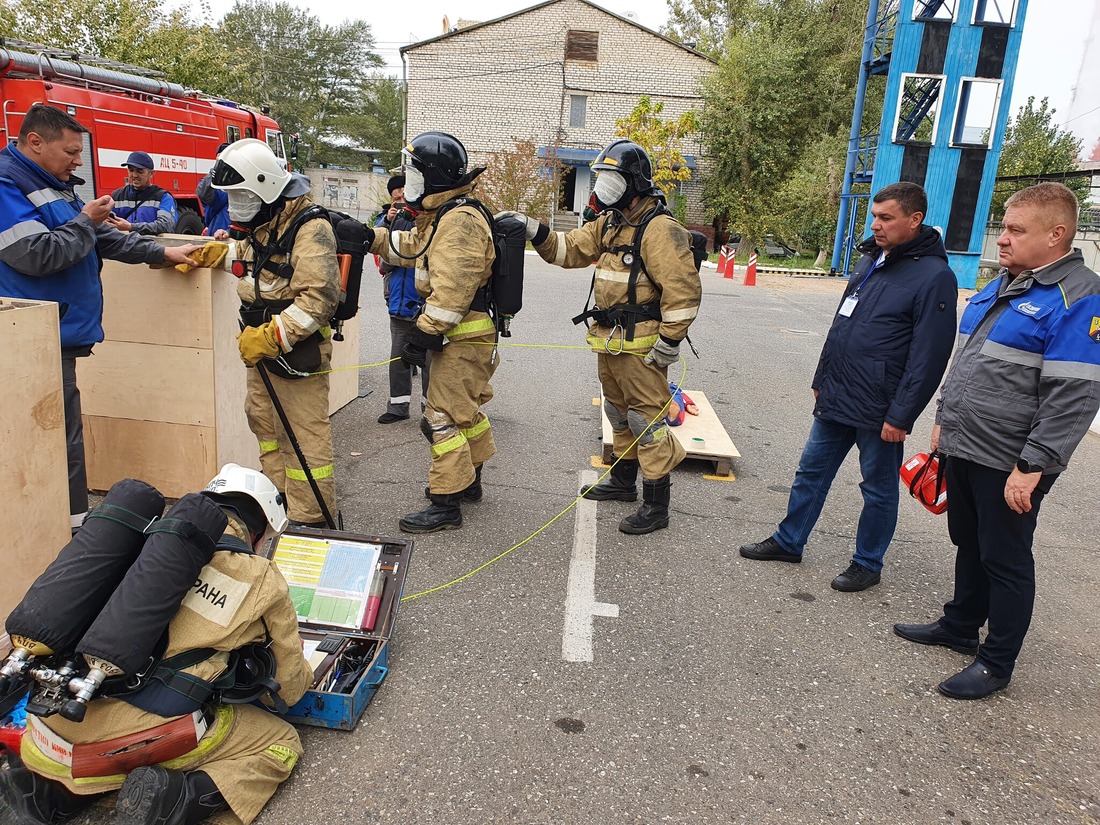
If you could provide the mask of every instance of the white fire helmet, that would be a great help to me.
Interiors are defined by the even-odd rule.
[[[233,508],[241,496],[249,498],[259,507],[259,512],[272,532],[276,534],[283,532],[289,524],[286,512],[284,498],[271,481],[261,472],[232,463],[223,466],[216,477],[210,481],[204,492],[220,505]],[[263,525],[250,523],[258,520],[248,518],[251,514],[237,510],[253,532],[260,532]]]
[[[251,138],[239,140],[231,144],[220,153],[210,173],[213,187],[230,193],[243,190],[258,196],[264,203],[270,204],[277,200],[294,176],[276,156],[266,142]]]

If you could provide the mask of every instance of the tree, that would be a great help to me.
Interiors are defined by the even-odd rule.
[[[334,148],[331,155],[333,162],[348,166],[361,166],[370,161],[364,149],[382,150],[368,153],[384,168],[393,168],[400,164],[400,151],[403,144],[403,111],[404,87],[399,79],[375,74],[360,81],[357,98],[346,111],[333,119],[333,132],[347,136],[351,142],[348,146]]]
[[[234,99],[255,105],[267,103],[285,131],[298,134],[305,148],[305,164],[330,163],[339,153],[343,137],[336,125],[354,110],[361,93],[362,72],[383,63],[373,50],[374,42],[369,23],[349,20],[337,26],[322,25],[317,17],[283,0],[238,0],[218,26],[218,36],[227,53],[227,65],[234,67],[226,90]]]
[[[775,201],[774,227],[784,240],[800,250],[808,246],[819,254],[814,266],[823,265],[826,250],[831,251],[836,226],[848,138],[846,133],[823,136],[806,148],[797,165],[780,190]]]
[[[692,174],[686,163],[682,150],[684,139],[699,128],[698,115],[693,111],[685,112],[674,120],[664,120],[659,116],[663,113],[664,103],[660,101],[653,102],[648,96],[642,95],[628,118],[616,119],[616,135],[630,139],[647,151],[653,166],[652,180],[667,195],[675,191],[679,184],[690,179]]]
[[[743,29],[749,22],[746,12],[754,5],[754,0],[668,0],[668,24],[662,28],[662,33],[680,42],[693,45],[695,49],[711,56],[718,56],[728,31]]]
[[[1041,176],[1076,171],[1082,144],[1071,132],[1063,130],[1052,121],[1056,110],[1049,107],[1048,99],[1044,97],[1036,109],[1034,97],[1029,97],[1027,102],[1007,126],[998,167],[998,177],[1011,176]],[[991,218],[999,219],[1004,213],[1004,203],[1012,193],[1035,182],[1025,180],[996,187],[990,211]],[[1063,182],[1075,193],[1083,205],[1089,196],[1089,178],[1070,178]]]
[[[542,158],[537,157],[537,142],[532,138],[520,140],[513,138],[514,146],[512,150],[494,153],[490,156],[485,170],[478,178],[477,194],[493,212],[516,211],[541,220],[548,220],[557,190],[561,167],[554,157]]]

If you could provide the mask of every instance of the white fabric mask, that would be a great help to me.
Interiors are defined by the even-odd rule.
[[[622,199],[627,190],[627,182],[621,173],[610,170],[600,170],[597,174],[593,188],[593,192],[600,204],[606,208],[612,206]]]
[[[256,216],[262,207],[264,202],[260,196],[250,191],[241,189],[227,190],[228,202],[228,212],[230,220],[237,223],[247,222]]]
[[[404,170],[406,180],[404,194],[405,201],[411,205],[417,206],[425,193],[425,183],[423,174],[410,163],[406,163]]]

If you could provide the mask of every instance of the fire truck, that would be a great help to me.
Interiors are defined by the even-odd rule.
[[[196,196],[197,184],[213,165],[218,145],[244,138],[263,139],[285,163],[287,157],[280,128],[265,107],[259,112],[231,101],[213,98],[164,80],[162,73],[110,61],[76,55],[20,41],[0,39],[0,140],[15,142],[26,111],[35,103],[46,103],[67,111],[85,126],[83,167],[75,173],[87,182],[75,190],[85,202],[111,193],[125,184],[124,162],[131,151],[149,152],[155,166],[154,183],[174,195],[180,216],[175,231],[185,234],[202,233],[202,206]]]

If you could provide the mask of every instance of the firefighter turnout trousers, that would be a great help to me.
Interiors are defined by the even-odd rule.
[[[423,426],[425,434],[431,434],[431,463],[428,482],[433,494],[450,494],[460,492],[475,481],[475,470],[494,455],[496,450],[489,420],[480,408],[492,399],[493,392],[490,381],[499,363],[494,345],[496,332],[492,330],[485,335],[446,344],[441,352],[433,354]]]
[[[670,397],[666,368],[646,365],[640,355],[627,351],[617,355],[598,353],[598,372],[604,397],[604,407],[613,431],[613,451],[616,456],[627,459],[637,458],[644,479],[654,480],[664,477],[682,461],[686,453],[665,422],[663,412]],[[632,449],[632,444],[640,433],[641,437]]]
[[[313,523],[324,521],[322,512],[292,445],[275,410],[266,388],[257,370],[248,367],[245,410],[250,428],[258,440],[262,472],[286,495],[288,518],[296,522]],[[336,504],[333,451],[329,411],[329,374],[312,375],[307,378],[284,379],[269,371],[268,376],[330,513],[335,517]],[[321,360],[319,371],[324,372],[330,368],[332,344],[327,340],[320,344]]]

